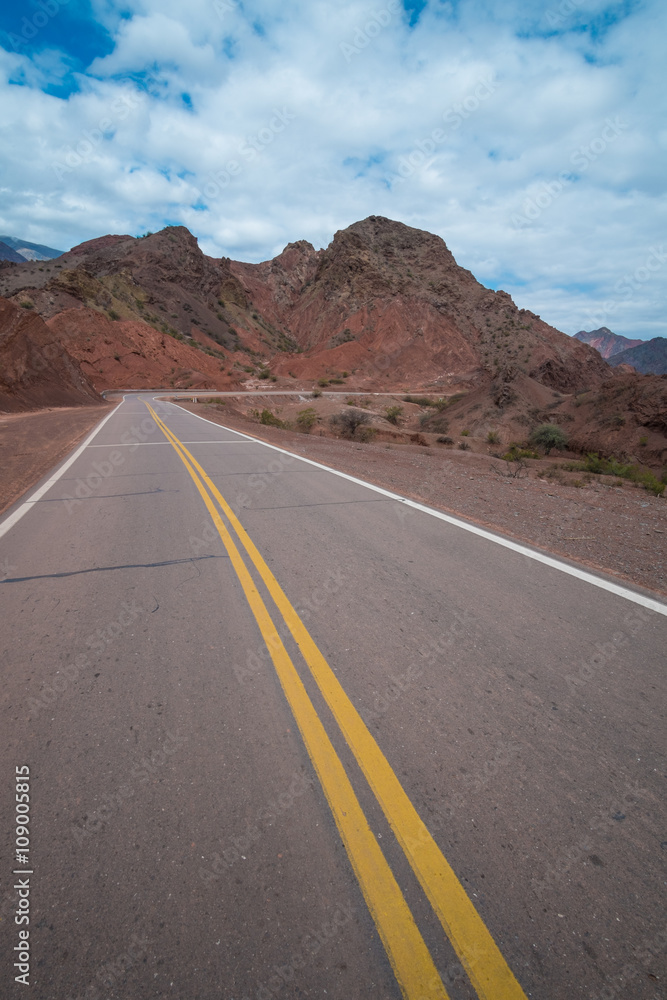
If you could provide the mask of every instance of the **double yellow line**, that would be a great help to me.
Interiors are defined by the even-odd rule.
[[[373,834],[342,764],[322,724],[236,544],[220,513],[226,518],[289,629],[309,669],[375,795],[393,831],[481,1000],[527,1000],[522,990],[490,934],[376,742],[245,529],[200,464],[158,416],[147,402],[151,415],[184,463],[219,533],[269,651],[283,689],[331,809],[346,850],[400,986],[406,1000],[442,1000],[449,996],[396,880]]]

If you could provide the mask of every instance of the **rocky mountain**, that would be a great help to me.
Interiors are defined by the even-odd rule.
[[[281,374],[291,371],[301,378],[352,370],[360,380],[386,387],[408,384],[443,388],[485,377],[491,378],[510,368],[566,392],[603,379],[607,370],[596,352],[557,331],[528,310],[519,310],[506,292],[488,290],[456,262],[441,237],[380,217],[371,217],[335,234],[332,244],[320,252],[304,241],[291,244],[274,260],[257,265],[230,262],[230,270],[243,287],[247,297],[276,328],[287,331],[302,350],[297,358],[276,359],[275,370]]]
[[[647,374],[662,375],[667,374],[667,338],[659,337],[646,341],[640,341],[638,345],[616,354],[609,359],[609,365],[616,366],[622,364],[631,365],[638,373]]]
[[[26,261],[40,260],[39,261],[54,259],[62,255],[63,251],[57,250],[43,245],[37,244],[7,235],[0,235],[0,242],[6,245],[19,255],[19,260]],[[14,259],[8,258],[0,257],[0,259]]]
[[[82,371],[80,365],[68,351],[62,337],[47,326],[41,317],[30,311],[25,310],[4,299],[0,299],[0,410],[14,411],[44,407],[84,405],[101,402],[100,397]]]
[[[604,326],[596,330],[588,332],[583,330],[574,335],[574,339],[591,345],[607,360],[621,352],[644,343],[641,339],[631,339],[614,333]]]
[[[54,260],[22,264],[0,263],[0,295],[39,313],[49,324],[57,322],[71,330],[84,324],[88,344],[101,338],[120,358],[115,367],[90,368],[89,377],[98,388],[147,385],[136,365],[124,362],[127,345],[113,340],[128,335],[127,323],[138,324],[199,352],[198,363],[176,364],[166,352],[161,366],[155,357],[150,374],[157,384],[214,388],[241,384],[251,374],[293,379],[340,378],[351,388],[425,388],[446,391],[520,374],[562,392],[591,387],[607,377],[608,368],[597,352],[549,326],[533,313],[518,309],[506,292],[488,290],[457,263],[440,237],[379,217],[372,217],[335,234],[332,244],[318,252],[304,240],[289,245],[276,259],[255,265],[205,256],[187,229],[174,226],[140,239],[125,235],[110,235],[84,243]],[[202,355],[216,359],[215,373]]]
[[[608,366],[593,348],[552,328],[531,312],[519,309],[506,292],[487,289],[458,264],[440,237],[383,218],[371,217],[335,234],[330,246],[318,251],[304,240],[288,245],[277,258],[256,265],[203,255],[194,236],[185,227],[170,227],[142,238],[115,234],[88,241],[55,259],[22,263],[0,261],[0,295],[41,317],[56,334],[67,339],[67,350],[96,389],[125,387],[230,388],[247,384],[249,377],[269,378],[293,385],[312,385],[312,379],[330,379],[353,390],[416,389],[447,393],[481,387],[503,405],[512,397],[517,378],[563,394],[593,388],[610,375]]]

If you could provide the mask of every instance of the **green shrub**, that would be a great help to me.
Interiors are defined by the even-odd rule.
[[[539,426],[532,432],[530,440],[533,443],[544,448],[546,454],[548,455],[553,448],[563,449],[567,444],[567,436],[559,425],[546,423]]]
[[[28,300],[24,300],[20,302],[20,304],[21,308],[28,309],[33,309],[34,305],[32,301]]]
[[[317,382],[318,386],[323,387],[321,388],[326,387],[329,383],[328,379],[323,378],[319,378]]]
[[[468,430],[464,430],[460,432],[462,436],[466,437],[470,435],[470,431]]]
[[[270,411],[269,409],[265,408],[260,412],[256,410],[251,410],[249,413],[263,425],[268,426],[273,426],[282,428],[286,428],[287,424]]]
[[[500,439],[500,434],[496,431],[492,430],[488,432],[486,440],[487,440],[487,443],[492,444],[499,443]]]
[[[403,411],[403,407],[396,405],[385,408],[385,414],[386,418],[391,424],[395,425],[399,425],[399,419]]]
[[[270,378],[270,371],[266,369],[261,369],[258,373],[258,379],[262,380],[266,380]]]
[[[511,462],[529,458],[536,459],[540,456],[534,451],[526,448],[522,445],[513,442],[506,453],[501,456],[503,460]]]
[[[121,318],[119,313],[115,310],[113,309],[109,309],[107,314],[109,318],[113,321],[118,320]]]
[[[302,410],[297,413],[296,422],[299,430],[305,433],[309,433],[312,428],[317,422],[319,418],[316,411],[313,407],[309,407]]]
[[[470,445],[467,441],[460,441],[458,447],[461,450],[470,450],[471,446]]]

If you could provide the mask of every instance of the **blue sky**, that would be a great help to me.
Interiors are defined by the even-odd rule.
[[[0,13],[0,231],[65,249],[106,232],[138,234],[170,223],[187,225],[207,253],[255,261],[270,258],[296,238],[326,247],[335,231],[373,213],[442,235],[458,261],[486,285],[504,290],[567,334],[604,325],[629,337],[667,336],[666,111],[664,56],[667,12],[663,0],[380,0],[374,3],[337,0],[188,0],[67,0],[28,0]]]

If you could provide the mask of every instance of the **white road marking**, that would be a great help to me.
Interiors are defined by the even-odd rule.
[[[119,403],[94,429],[74,453],[64,463],[56,473],[52,476],[0,524],[0,537],[4,536],[28,511],[62,476],[90,444],[93,439],[116,412],[123,403]]]
[[[420,503],[338,470],[295,454],[285,449],[267,443],[238,431],[225,427],[227,431],[234,433],[254,443],[292,457],[298,460],[378,493],[492,542],[549,567],[576,578],[615,595],[661,614],[667,617],[667,605],[579,568],[565,563],[555,558],[495,534],[487,530]],[[192,416],[218,427],[223,426],[186,410]],[[168,405],[179,406],[175,402]]]

